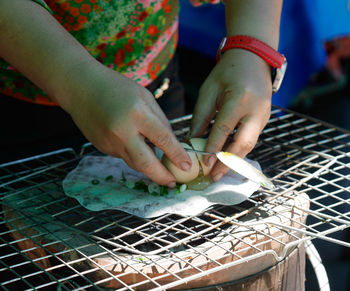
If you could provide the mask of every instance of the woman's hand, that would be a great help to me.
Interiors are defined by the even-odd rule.
[[[235,154],[243,158],[253,149],[258,139],[259,135],[269,119],[270,113],[272,89],[271,76],[271,69],[267,63],[251,52],[239,49],[233,49],[224,53],[222,57],[203,84],[200,90],[198,100],[195,107],[192,122],[192,136],[198,136],[202,135],[217,112],[216,118],[209,135],[208,141],[205,150],[211,152],[222,151],[228,136],[235,131],[233,142],[224,150]],[[219,180],[229,169],[218,161],[210,173],[215,181]],[[216,162],[216,156],[205,156],[204,162],[210,166]]]
[[[0,5],[0,38],[2,42],[0,49],[0,57],[5,59],[20,71],[39,87],[45,91],[64,109],[68,112],[86,137],[99,149],[103,152],[110,155],[123,158],[130,166],[146,175],[155,182],[164,185],[175,186],[175,177],[161,164],[145,141],[146,138],[161,149],[175,165],[185,170],[191,166],[191,161],[187,154],[176,139],[171,129],[168,121],[154,99],[150,92],[129,79],[97,62],[75,38],[65,30],[47,10],[33,1],[20,0],[16,1],[8,0],[1,0]]]
[[[103,66],[96,62],[87,66],[77,77],[72,76],[84,89],[70,90],[70,94],[74,92],[66,109],[86,137],[101,151],[109,155],[122,158],[131,167],[143,173],[155,182],[162,185],[175,186],[175,178],[159,161],[150,147],[145,141],[146,138],[162,150],[169,159],[178,167],[187,171],[191,166],[191,161],[187,154],[177,140],[166,117],[156,102],[154,97],[148,90],[122,75]]]

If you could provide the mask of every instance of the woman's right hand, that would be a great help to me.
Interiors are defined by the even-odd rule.
[[[167,119],[157,104],[151,93],[131,80],[97,62],[75,38],[65,30],[47,10],[33,1],[20,0],[16,1],[8,0],[0,0],[0,7],[0,57],[5,59],[39,87],[45,91],[64,109],[68,112],[86,137],[101,151],[112,156],[123,158],[131,167],[143,173],[158,184],[173,186],[175,182],[173,175],[161,164],[145,141],[146,138],[161,149],[170,160],[180,168],[185,169],[190,167],[191,161],[187,154],[176,139]]]
[[[150,147],[144,140],[147,139],[162,150],[165,154],[175,165],[184,170],[188,170],[191,166],[191,160],[176,138],[166,117],[158,105],[153,95],[146,89],[130,79],[96,62],[80,72],[78,76],[72,76],[81,89],[76,88],[70,92],[69,104],[66,108],[81,131],[92,144],[101,151],[109,155],[122,158],[131,167],[143,173],[155,182],[162,185],[175,186],[175,178],[159,161]]]

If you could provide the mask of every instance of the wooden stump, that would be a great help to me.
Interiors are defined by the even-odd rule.
[[[194,291],[198,290],[205,291],[264,291],[268,290],[281,291],[305,291],[305,248],[304,244],[301,244],[287,257],[283,261],[263,272],[251,276],[247,278],[243,278],[237,281],[230,282],[215,286],[211,286],[207,288],[191,289]]]

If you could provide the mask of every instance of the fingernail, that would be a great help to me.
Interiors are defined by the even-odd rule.
[[[213,179],[216,183],[218,181],[222,178],[223,174],[223,173],[219,173],[215,175]]]
[[[214,163],[215,163],[216,159],[214,156],[210,156],[208,162],[208,166],[209,168],[213,167]]]
[[[174,188],[176,186],[176,182],[170,182],[167,186],[170,188]]]
[[[187,162],[183,162],[181,165],[181,168],[185,171],[189,171],[191,169],[191,165]]]

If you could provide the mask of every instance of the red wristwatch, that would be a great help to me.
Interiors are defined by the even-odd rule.
[[[259,56],[269,64],[272,66],[272,90],[275,94],[279,89],[281,85],[287,66],[287,61],[284,55],[281,54],[271,47],[263,42],[255,38],[249,36],[243,35],[235,35],[237,36],[225,37],[222,41],[217,52],[216,60],[219,61],[222,54],[226,51],[233,48],[239,48],[251,51]]]

